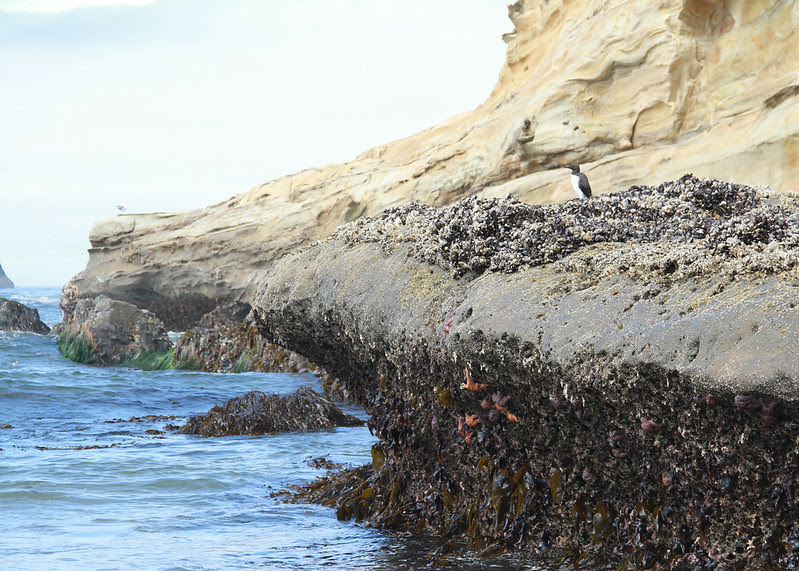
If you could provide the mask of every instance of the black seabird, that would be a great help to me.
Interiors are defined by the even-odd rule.
[[[587,199],[592,196],[591,187],[585,174],[580,172],[580,168],[579,165],[574,164],[565,166],[572,171],[571,178],[572,187],[579,198],[583,199]]]

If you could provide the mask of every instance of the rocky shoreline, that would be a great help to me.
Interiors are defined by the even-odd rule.
[[[307,488],[305,498],[334,505],[341,519],[354,518],[389,528],[437,533],[477,550],[552,551],[578,562],[626,561],[643,567],[713,565],[736,568],[792,564],[799,547],[799,503],[796,498],[799,360],[794,350],[799,336],[797,250],[799,211],[793,199],[758,189],[687,176],[659,187],[638,187],[588,202],[573,201],[559,206],[529,206],[513,200],[465,199],[441,210],[411,204],[353,224],[300,253],[284,257],[265,275],[255,299],[256,323],[265,338],[307,356],[330,371],[371,414],[369,426],[380,441],[373,449],[373,465],[332,476]]]
[[[63,308],[68,317],[78,299],[105,295],[154,312],[172,331],[185,330],[216,306],[235,300],[250,302],[261,272],[285,255],[325,237],[344,224],[414,200],[440,208],[466,196],[505,197],[510,193],[526,203],[558,203],[573,197],[564,165],[578,162],[588,174],[595,194],[611,193],[634,184],[655,184],[692,172],[705,177],[767,185],[780,190],[799,189],[799,44],[794,31],[799,29],[799,15],[790,1],[782,0],[761,11],[744,2],[719,4],[701,0],[678,0],[653,7],[646,1],[624,2],[518,0],[506,7],[513,29],[502,36],[508,50],[498,80],[483,104],[410,136],[369,149],[346,163],[311,168],[261,184],[215,205],[172,213],[124,214],[96,222],[89,235],[90,245],[88,266],[65,286]]]
[[[94,224],[87,267],[63,288],[59,349],[68,357],[86,363],[212,371],[314,371],[335,396],[347,396],[368,409],[377,443],[372,465],[332,474],[297,497],[332,505],[341,519],[353,518],[389,528],[436,533],[475,551],[556,552],[566,564],[611,561],[645,567],[785,567],[799,564],[798,452],[799,346],[799,211],[795,196],[713,180],[721,177],[786,190],[799,187],[798,10],[783,0],[761,11],[744,2],[603,3],[518,0],[507,8],[514,29],[503,37],[509,48],[496,85],[483,105],[414,135],[370,149],[348,163],[315,168],[279,178],[209,207],[172,213],[124,214]],[[563,164],[583,164],[598,198],[572,201]],[[689,171],[703,175],[649,187]],[[166,330],[186,332],[174,346]]]
[[[38,310],[13,300],[10,300],[0,297],[0,331],[27,331],[44,335],[50,333],[50,327],[41,321]]]

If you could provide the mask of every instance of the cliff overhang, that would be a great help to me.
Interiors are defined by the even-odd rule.
[[[765,10],[746,0],[715,3],[704,0],[674,0],[652,7],[649,2],[549,2],[522,0],[508,7],[514,31],[506,35],[507,57],[493,91],[483,105],[409,137],[371,149],[347,163],[310,169],[263,184],[208,208],[173,213],[127,214],[97,222],[90,234],[89,264],[65,289],[62,306],[67,320],[79,299],[104,295],[153,311],[172,330],[184,330],[216,306],[236,300],[250,303],[261,273],[282,256],[326,236],[345,223],[413,200],[439,207],[466,196],[505,197],[511,194],[528,203],[560,203],[573,196],[563,164],[578,162],[588,174],[595,193],[610,193],[634,184],[652,184],[690,172],[707,177],[783,190],[799,189],[799,12],[790,0],[774,1]]]

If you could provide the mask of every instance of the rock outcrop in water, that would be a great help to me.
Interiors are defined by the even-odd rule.
[[[218,307],[201,318],[198,324],[185,332],[176,345],[174,360],[185,363],[193,363],[193,367],[203,371],[224,373],[254,371],[261,372],[312,372],[321,377],[327,376],[323,370],[300,355],[268,342],[259,334],[249,305],[237,301]]]
[[[342,411],[328,398],[307,387],[287,395],[265,394],[259,391],[253,391],[228,401],[223,405],[218,405],[206,414],[193,417],[182,427],[181,433],[205,436],[257,435],[275,432],[329,428],[341,426],[361,426],[365,423],[357,418]]]
[[[90,234],[91,247],[88,267],[65,287],[62,306],[68,319],[78,299],[104,294],[152,310],[173,330],[184,330],[217,305],[237,298],[249,301],[256,282],[252,277],[285,254],[325,236],[345,222],[414,200],[441,207],[465,195],[504,197],[511,193],[525,202],[556,202],[572,196],[566,171],[558,168],[573,161],[583,164],[596,192],[612,192],[634,184],[653,184],[692,171],[702,176],[784,189],[799,189],[799,14],[792,0],[759,3],[748,1],[671,0],[658,3],[575,0],[569,3],[521,0],[508,7],[514,30],[505,36],[508,57],[494,89],[484,105],[410,137],[369,150],[347,164],[311,169],[264,184],[209,208],[167,214],[123,215],[96,223]]]
[[[371,414],[370,427],[380,440],[373,450],[373,465],[332,476],[307,488],[305,498],[335,506],[340,519],[355,518],[390,528],[439,533],[481,551],[550,549],[574,562],[628,562],[642,567],[716,565],[734,568],[793,565],[799,537],[799,444],[799,358],[795,348],[799,339],[799,207],[795,200],[769,191],[687,176],[675,182],[557,206],[530,206],[511,199],[464,199],[442,210],[411,204],[343,228],[335,236],[278,262],[263,280],[254,304],[262,332],[275,342],[308,356],[337,376]]]
[[[46,334],[50,333],[50,328],[44,323],[41,320],[37,309],[29,307],[16,301],[0,298],[0,330],[9,331],[28,331],[41,334]]]
[[[14,284],[6,275],[1,266],[0,267],[0,289],[10,289],[14,288]]]
[[[156,316],[131,304],[101,296],[96,298],[79,300],[69,320],[59,325],[58,334],[58,348],[63,355],[75,361],[88,364],[139,366],[143,368],[172,368],[172,344],[162,323]]]

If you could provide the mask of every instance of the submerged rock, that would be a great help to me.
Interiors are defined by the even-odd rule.
[[[29,307],[16,301],[0,298],[0,330],[13,331],[28,331],[41,334],[46,334],[50,333],[50,328],[44,323],[41,320],[37,309]]]
[[[205,436],[254,435],[276,432],[330,428],[340,426],[362,426],[364,421],[343,412],[328,398],[306,387],[287,395],[268,394],[258,391],[253,391],[228,401],[223,405],[216,406],[206,414],[193,417],[181,428],[181,433]]]
[[[459,537],[475,550],[548,548],[577,562],[624,562],[642,567],[720,564],[740,566],[789,565],[799,506],[794,500],[799,470],[799,353],[798,287],[799,209],[793,200],[768,191],[690,177],[656,187],[636,187],[613,196],[546,207],[525,205],[513,200],[464,200],[440,210],[410,205],[341,229],[334,237],[280,261],[265,277],[254,303],[263,335],[310,357],[336,375],[371,415],[370,427],[380,441],[373,449],[373,467],[337,480],[335,476],[307,490],[307,498],[336,506],[340,517],[362,519],[381,526]]]
[[[89,364],[140,366],[144,368],[171,368],[172,357],[169,352],[172,346],[162,322],[152,313],[125,302],[101,296],[95,298],[78,300],[71,319],[59,325],[58,338],[58,348],[64,356],[78,362]]]

